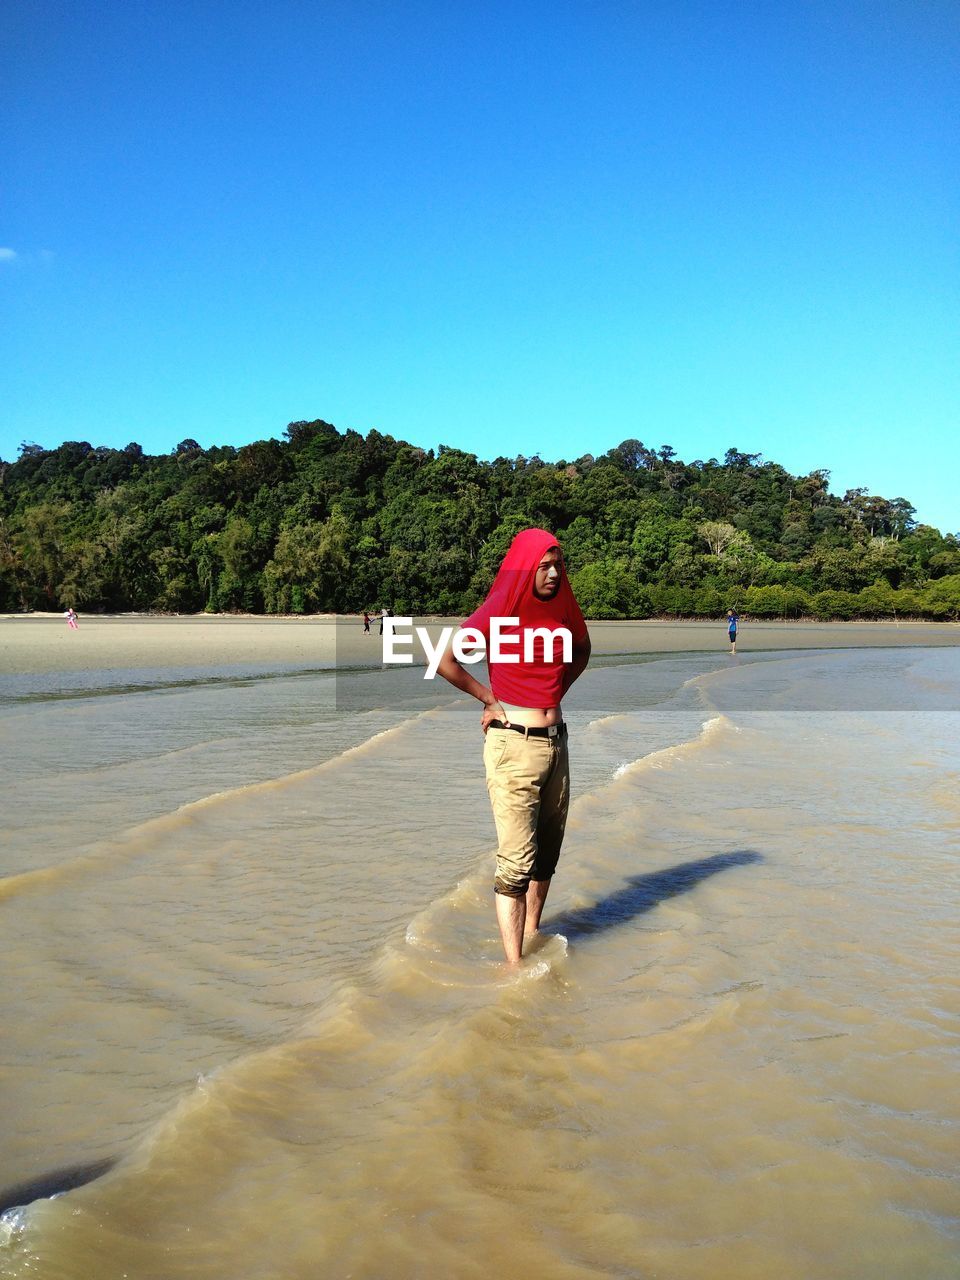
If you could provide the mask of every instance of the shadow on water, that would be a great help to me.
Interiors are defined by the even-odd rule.
[[[116,1159],[110,1158],[95,1163],[59,1170],[11,1187],[0,1190],[0,1213],[29,1204],[36,1200],[50,1197],[69,1191],[93,1181],[108,1172],[116,1163]]]
[[[571,941],[625,924],[668,899],[689,891],[702,881],[722,871],[763,861],[762,855],[752,850],[735,850],[676,865],[657,872],[630,877],[624,887],[588,908],[565,912],[551,919],[547,933],[560,933]],[[93,1181],[110,1170],[117,1161],[109,1159],[97,1163],[60,1170],[0,1191],[0,1212],[68,1191]]]
[[[624,887],[590,907],[565,912],[551,919],[547,932],[559,932],[570,941],[625,924],[637,916],[651,910],[662,902],[690,890],[702,881],[721,871],[762,861],[762,855],[752,850],[736,850],[676,865],[657,872],[630,877]]]

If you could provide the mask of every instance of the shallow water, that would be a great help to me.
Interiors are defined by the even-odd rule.
[[[476,707],[406,671],[255,675],[133,689],[86,674],[82,698],[10,687],[0,726],[6,836],[0,893],[9,970],[0,992],[4,1045],[3,1169],[8,1187],[100,1161],[118,1161],[101,1179],[5,1216],[0,1275],[56,1277],[603,1277],[955,1277],[960,1253],[958,1068],[960,843],[960,654],[954,649],[677,658],[592,668],[568,699],[575,802],[541,941],[517,973],[501,966],[491,903],[493,829],[483,782]]]

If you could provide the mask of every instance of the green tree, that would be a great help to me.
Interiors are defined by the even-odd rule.
[[[814,614],[818,619],[827,620],[838,619],[845,620],[853,618],[857,611],[857,596],[849,592],[834,590],[825,590],[817,593],[813,598],[812,603]]]
[[[702,617],[733,601],[755,600],[757,616],[799,616],[817,606],[831,616],[885,616],[893,600],[897,615],[951,617],[951,586],[929,593],[932,584],[960,576],[960,539],[916,523],[910,502],[851,489],[841,499],[829,493],[829,473],[820,469],[800,478],[755,453],[728,450],[725,459],[682,461],[669,445],[656,449],[630,438],[599,459],[585,453],[573,462],[516,456],[482,463],[472,454],[442,445],[436,453],[373,431],[344,433],[320,419],[289,424],[284,439],[206,448],[185,438],[168,455],[148,456],[134,443],[119,451],[72,440],[51,449],[27,443],[14,463],[0,462],[0,597],[9,609],[79,603],[86,609],[356,609],[379,602],[418,611],[466,611],[484,594],[514,533],[534,523],[554,530],[592,608],[613,616],[646,610]]]
[[[298,612],[335,611],[344,607],[349,593],[346,574],[349,568],[348,548],[350,544],[351,530],[348,521],[338,512],[334,512],[325,522],[308,525],[298,525],[281,531],[273,557],[265,567],[263,574],[263,596],[269,612]]]
[[[19,532],[14,535],[14,540],[26,577],[25,585],[28,598],[34,607],[55,608],[61,604],[72,605],[77,602],[72,587],[70,595],[64,595],[64,583],[71,575],[80,550],[71,537],[71,504],[46,501],[28,508],[21,519]]]
[[[571,575],[571,585],[584,613],[591,617],[615,619],[643,616],[648,616],[650,609],[649,599],[638,585],[634,576],[624,564],[602,562],[585,566]]]
[[[720,521],[706,521],[697,525],[697,531],[707,546],[711,554],[718,559],[722,557],[727,547],[736,539],[738,531],[734,525]]]
[[[960,574],[956,574],[937,579],[926,586],[922,594],[922,609],[932,618],[957,620],[960,616]]]

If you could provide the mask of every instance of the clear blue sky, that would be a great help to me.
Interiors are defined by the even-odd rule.
[[[3,184],[0,211],[0,457],[13,458],[22,439],[53,447],[67,438],[165,453],[187,436],[207,445],[279,436],[289,420],[319,418],[366,433],[371,427],[428,447],[446,442],[486,457],[539,453],[546,459],[602,452],[629,436],[689,459],[756,451],[798,473],[830,468],[834,493],[856,485],[913,501],[923,522],[960,530],[960,7],[952,0],[523,3],[209,0],[32,0],[6,7],[0,82]]]

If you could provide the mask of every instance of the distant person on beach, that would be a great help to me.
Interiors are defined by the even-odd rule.
[[[71,606],[65,611],[64,616],[67,622],[68,628],[75,630],[79,629],[78,624],[78,616]]]
[[[371,634],[370,628],[371,622],[371,616],[368,611],[364,610],[362,615],[363,619],[363,630],[364,634]]]
[[[728,610],[727,619],[729,640],[731,647],[730,652],[735,655],[738,629],[739,616],[734,610]]]
[[[461,625],[479,632],[487,642],[490,688],[476,680],[458,661],[448,646],[437,669],[452,685],[483,702],[484,765],[499,841],[494,887],[497,919],[507,962],[519,962],[525,939],[535,935],[561,849],[569,801],[568,731],[561,712],[561,699],[588,664],[591,648],[587,627],[571,588],[557,539],[543,529],[526,529],[515,536],[484,603]],[[559,639],[550,651],[533,636],[533,628],[555,631],[563,626],[571,633],[570,661],[564,662]],[[502,628],[503,654],[513,661],[490,659],[491,619],[519,618],[519,626]],[[532,661],[523,653],[529,633]]]
[[[382,636],[384,627],[384,619],[393,615],[389,608],[382,608],[380,612],[379,627],[379,635]]]

